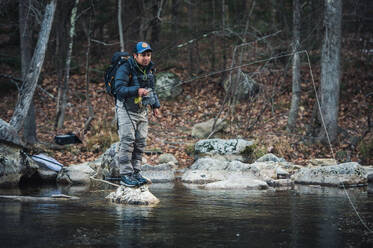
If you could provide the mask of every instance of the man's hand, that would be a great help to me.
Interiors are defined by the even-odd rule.
[[[138,91],[138,95],[142,97],[142,96],[146,96],[149,92],[150,91],[144,88],[139,88]]]
[[[159,108],[155,108],[154,110],[153,108],[153,113],[155,117],[159,118],[161,114],[160,115],[160,111]]]

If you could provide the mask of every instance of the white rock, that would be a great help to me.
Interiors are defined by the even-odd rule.
[[[112,203],[124,204],[141,205],[151,205],[159,203],[159,199],[152,194],[149,190],[147,185],[142,185],[144,186],[133,188],[131,188],[122,186],[118,187],[116,191],[109,194],[105,199],[109,199]]]
[[[217,182],[209,183],[204,186],[207,189],[256,189],[260,190],[263,189],[267,189],[268,187],[267,183],[261,180],[245,177],[235,178],[237,177],[231,177],[226,180],[219,181]]]

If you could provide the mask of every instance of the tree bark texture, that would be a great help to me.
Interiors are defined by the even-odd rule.
[[[77,17],[77,12],[79,1],[80,0],[76,0],[71,14],[70,21],[71,25],[69,34],[70,40],[68,51],[66,59],[65,70],[65,77],[64,82],[62,86],[61,97],[61,103],[59,104],[59,108],[57,114],[57,128],[60,129],[63,127],[64,120],[67,103],[68,93],[68,86],[70,75],[70,69],[72,50],[73,46],[73,42],[75,31],[75,25]]]
[[[122,15],[122,0],[118,0],[118,27],[119,31],[120,43],[121,50],[123,53],[125,49],[124,48],[124,41],[123,32]]]
[[[22,80],[24,81],[31,59],[32,53],[32,48],[31,25],[31,13],[30,15],[31,10],[30,1],[19,1],[19,22],[20,40],[21,54]],[[26,143],[33,144],[37,142],[36,133],[36,125],[34,105],[31,100],[31,104],[28,113],[24,122],[24,129],[23,136]]]
[[[29,109],[40,73],[44,60],[46,50],[49,38],[50,31],[52,26],[53,19],[56,7],[56,1],[52,0],[46,7],[41,29],[35,50],[27,73],[24,79],[24,82],[20,90],[15,110],[12,117],[10,121],[10,125],[14,127],[17,132],[22,128],[25,119]]]
[[[320,106],[321,104],[320,114],[322,115],[323,123],[328,134],[331,142],[336,141],[337,135],[337,127],[339,104],[340,80],[341,75],[340,64],[341,33],[342,9],[342,0],[325,0],[324,24],[325,32],[322,48],[321,67]],[[322,141],[326,141],[327,137],[324,128],[320,128],[319,137]]]
[[[288,130],[291,131],[295,129],[298,114],[300,98],[301,93],[300,80],[300,58],[298,52],[300,45],[300,25],[301,27],[300,21],[301,17],[300,12],[300,0],[293,0],[293,41],[292,48],[293,52],[292,71],[292,92],[291,107],[289,113],[288,121],[287,126]]]

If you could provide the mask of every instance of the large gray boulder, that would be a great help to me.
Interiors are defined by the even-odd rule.
[[[182,89],[180,84],[180,80],[177,75],[169,72],[159,72],[161,73],[157,73],[156,78],[157,78],[155,87],[155,91],[156,91],[159,98],[165,100],[174,98],[182,93]]]
[[[86,185],[91,183],[91,179],[90,178],[94,176],[97,172],[89,166],[89,162],[81,164],[66,166],[62,168],[59,172],[57,176],[57,183],[62,184],[82,185]]]
[[[345,163],[336,165],[315,167],[307,168],[303,168],[296,172],[292,177],[295,183],[306,184],[328,185],[331,186],[341,186],[342,184],[346,186],[354,186],[365,185],[367,182],[367,174],[364,168],[355,162]]]
[[[142,170],[141,174],[145,177],[150,179],[153,183],[164,183],[171,182],[175,181],[175,165],[172,161],[168,163],[160,164],[154,166],[146,164],[142,166]]]
[[[210,133],[212,132],[212,128],[215,121],[213,117],[212,119],[208,120],[207,121],[195,124],[192,128],[192,136],[198,138],[207,138]],[[228,126],[228,122],[222,119],[218,119],[215,126],[214,132],[217,133],[225,130]]]
[[[176,158],[173,154],[168,153],[164,153],[159,156],[158,160],[160,164],[168,163],[170,162],[176,165],[178,164],[178,162]]]
[[[250,164],[235,160],[236,161],[229,161],[208,157],[204,157],[195,161],[189,168],[185,170],[181,177],[181,181],[187,185],[198,185],[207,189],[266,189],[270,187],[289,187],[293,186],[293,182],[289,178],[289,173],[286,168],[282,166],[282,164],[271,161],[263,162],[257,162]]]
[[[97,171],[98,172],[97,176],[100,177],[119,177],[119,168],[115,160],[116,158],[115,154],[116,155],[118,151],[119,147],[119,142],[112,144],[105,152],[102,156],[101,168],[100,166]]]
[[[249,158],[250,152],[253,149],[254,143],[253,141],[249,141],[242,139],[227,139],[229,140],[221,139],[206,139],[198,141],[195,145],[195,158],[197,159],[203,157],[210,157],[222,160],[231,161],[236,160],[244,162],[247,162]]]
[[[237,100],[241,100],[248,99],[250,95],[251,97],[259,92],[259,85],[247,74],[240,71],[239,76],[237,88],[235,96]],[[232,79],[232,82],[236,82],[237,78],[237,73],[232,73],[232,75],[231,80],[228,76],[228,79],[224,81],[223,85],[226,92],[229,90],[230,82]]]
[[[38,166],[31,158],[24,153],[22,148],[15,145],[11,145],[0,143],[0,187],[15,186],[19,184],[21,178],[24,177],[29,178],[37,172]]]
[[[147,185],[142,185],[144,186],[133,188],[131,188],[122,186],[118,187],[116,191],[109,194],[105,199],[109,199],[112,203],[122,204],[143,205],[153,205],[159,203],[159,199],[152,194],[149,190]]]

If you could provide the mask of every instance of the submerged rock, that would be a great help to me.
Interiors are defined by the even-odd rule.
[[[365,185],[367,182],[366,172],[364,168],[355,162],[348,162],[350,163],[337,164],[339,165],[326,166],[307,168],[303,168],[296,172],[292,177],[295,183],[306,184],[313,184],[335,186],[345,185],[346,186],[354,186]]]
[[[143,185],[143,186],[135,188],[131,188],[123,186],[118,187],[116,191],[109,194],[105,199],[109,199],[112,203],[124,204],[139,205],[151,205],[159,203],[159,199],[152,194],[149,190],[147,185]]]

